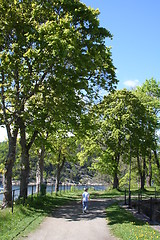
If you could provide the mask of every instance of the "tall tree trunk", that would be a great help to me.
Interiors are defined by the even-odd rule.
[[[154,155],[157,166],[159,173],[160,175],[160,165],[159,160],[157,155],[157,151],[155,149],[154,151]]]
[[[39,148],[38,155],[38,161],[37,165],[36,180],[36,187],[38,191],[39,185],[41,190],[41,185],[43,185],[44,181],[43,182],[44,178],[43,180],[44,165],[44,157],[45,151],[45,147],[44,144],[41,148],[40,150]]]
[[[44,165],[44,160],[45,148],[43,145],[40,152],[39,160],[40,174],[40,184],[43,184],[43,179]]]
[[[142,174],[141,179],[141,190],[142,190],[146,189],[144,188],[145,184],[145,176],[146,175]]]
[[[21,159],[21,171],[20,186],[20,197],[24,197],[27,198],[27,194],[28,182],[30,167],[29,166],[29,153],[27,148],[23,146],[22,148]]]
[[[6,105],[8,105],[8,100],[6,100],[5,85],[5,75],[3,69],[1,72],[1,101],[1,111],[2,109],[4,123],[6,127],[9,145],[8,154],[6,158],[4,170],[4,179],[3,183],[4,191],[3,202],[2,206],[3,208],[9,206],[11,206],[12,200],[12,169],[15,162],[16,148],[18,131],[18,127],[17,120],[18,120],[17,115],[18,110],[14,112],[14,116],[11,123],[9,115],[8,116],[7,111],[8,111]],[[15,79],[17,90],[19,89],[19,85],[17,83],[18,76],[17,73],[17,68],[16,70]],[[18,106],[19,100],[19,92],[18,92],[15,97],[17,104]]]
[[[63,156],[62,162],[60,161],[61,157],[61,148],[59,151],[58,161],[57,168],[56,181],[55,185],[55,189],[56,195],[59,190],[60,177],[62,169],[63,169],[65,161],[65,156]]]
[[[119,182],[117,174],[117,172],[115,172],[114,177],[113,185],[113,189],[118,189],[119,187]]]
[[[146,177],[146,158],[144,155],[143,160],[143,177],[141,185],[141,189],[143,189],[144,191]]]
[[[145,188],[145,184],[146,170],[146,161],[144,156],[143,158],[143,166],[141,178],[141,190],[144,190]]]
[[[140,178],[141,185],[142,187],[142,176],[143,176],[141,167],[140,162],[139,150],[138,152],[137,150],[137,160],[138,170]]]
[[[27,191],[29,179],[30,166],[29,161],[29,151],[38,133],[37,131],[34,132],[31,139],[29,143],[27,144],[25,128],[25,123],[24,125],[23,119],[20,119],[19,121],[20,133],[20,137],[21,153],[21,176],[20,181],[20,197],[28,198],[27,197]]]
[[[4,183],[3,181],[4,187],[3,185],[4,189],[3,203],[2,205],[3,209],[5,207],[11,206],[12,202],[12,169],[15,161],[16,149],[16,145],[18,129],[16,133],[13,138],[12,136],[9,139],[9,150],[5,164],[4,179]]]
[[[40,170],[39,161],[37,162],[36,175],[36,192],[39,193],[40,189]]]
[[[59,190],[60,174],[61,173],[60,170],[60,164],[57,164],[57,171],[56,178],[55,187],[55,191],[56,195]]]
[[[151,162],[152,154],[150,150],[149,159],[149,169],[148,180],[148,184],[151,188],[152,176],[152,166]]]
[[[115,165],[114,178],[113,185],[113,189],[118,189],[119,187],[118,171],[118,168],[120,156],[119,153],[117,157],[115,157]]]
[[[140,177],[141,183],[141,190],[144,190],[145,183],[146,171],[146,160],[144,156],[143,159],[143,164],[141,168],[140,159],[139,152],[137,152],[137,159],[138,169]]]
[[[25,197],[26,199],[27,195],[28,180],[29,174],[29,149],[28,151],[26,140],[25,125],[23,121],[23,119],[19,119],[20,131],[20,137],[21,153],[21,166],[20,183],[20,197]]]

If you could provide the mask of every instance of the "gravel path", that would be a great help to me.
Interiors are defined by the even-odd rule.
[[[90,240],[116,240],[116,238],[111,235],[109,228],[106,221],[106,216],[105,209],[111,202],[111,200],[101,199],[90,200],[89,206],[89,210],[87,214],[82,214],[82,208],[81,204],[77,203],[72,203],[72,205],[63,206],[59,208],[54,211],[52,216],[45,219],[37,230],[29,235],[29,236],[24,239],[29,240],[83,240],[81,239]]]

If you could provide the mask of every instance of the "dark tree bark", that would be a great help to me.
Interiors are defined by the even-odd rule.
[[[65,161],[65,157],[64,155],[61,163],[61,148],[59,151],[58,161],[57,168],[56,181],[55,185],[55,189],[56,195],[59,190],[59,186],[61,174],[61,172],[64,166]]]
[[[117,157],[115,157],[115,167],[114,176],[113,185],[113,189],[118,189],[119,187],[118,171],[118,168],[120,156],[119,153]]]
[[[119,182],[117,174],[117,172],[115,172],[113,184],[113,189],[118,189],[119,187]]]
[[[28,198],[27,197],[27,192],[29,177],[30,168],[29,159],[29,151],[38,133],[39,132],[35,131],[34,132],[31,138],[29,143],[27,144],[26,134],[25,129],[25,125],[22,119],[19,120],[20,132],[20,137],[21,153],[21,170],[20,187],[20,197]]]
[[[152,176],[152,163],[151,162],[152,154],[150,150],[149,159],[149,167],[148,171],[149,169],[148,178],[148,186],[150,186],[151,188]]]
[[[2,208],[9,206],[11,206],[12,202],[12,169],[15,162],[16,149],[18,130],[18,126],[17,122],[18,118],[17,116],[18,114],[18,110],[15,110],[14,113],[9,116],[7,112],[8,112],[7,106],[8,102],[6,101],[5,84],[5,75],[2,69],[1,74],[2,79],[1,86],[1,101],[2,99],[1,106],[3,114],[3,120],[6,127],[9,145],[8,152],[5,163],[4,176],[4,182],[3,180],[4,188],[4,192]],[[18,91],[19,87],[17,79],[18,79],[18,76],[17,69],[15,69],[15,85]],[[18,107],[19,97],[19,91],[16,95],[15,98]]]
[[[4,189],[3,203],[2,205],[3,209],[5,207],[10,207],[12,203],[12,169],[14,165],[16,152],[16,147],[17,135],[18,131],[17,129],[14,135],[14,136],[9,138],[9,150],[5,164],[4,179],[4,183],[3,181],[4,187],[3,185]]]
[[[29,165],[29,152],[27,148],[21,145],[22,149],[21,158],[21,171],[20,186],[20,197],[24,197],[27,198],[27,193],[28,181],[30,168]]]
[[[160,174],[160,165],[159,160],[157,155],[157,151],[155,149],[154,152],[154,156],[157,167],[159,171]]]
[[[141,186],[141,190],[144,190],[145,186],[146,172],[146,159],[147,158],[143,157],[143,168],[142,173]]]
[[[142,190],[146,189],[143,187],[145,187],[145,183],[146,171],[146,160],[144,156],[143,159],[143,163],[141,168],[140,161],[140,157],[138,152],[137,154],[137,159],[138,169],[140,177],[141,185],[141,190]]]

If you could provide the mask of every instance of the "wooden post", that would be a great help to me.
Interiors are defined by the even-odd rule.
[[[53,193],[53,184],[52,182],[51,191],[51,196]]]
[[[12,201],[12,215],[13,213],[13,208],[14,202],[15,190],[13,190]]]
[[[62,186],[61,182],[59,185],[60,194],[61,194]]]
[[[26,198],[25,194],[24,193],[23,200],[23,206],[24,206]],[[26,189],[25,190],[26,192]]]
[[[32,194],[31,198],[33,201],[33,184],[32,187]]]
[[[138,212],[140,215],[140,193],[138,193]]]
[[[129,205],[128,203],[130,209],[131,207],[131,191],[129,191]]]
[[[125,190],[125,206],[126,204],[126,188]]]

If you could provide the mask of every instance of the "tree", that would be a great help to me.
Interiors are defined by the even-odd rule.
[[[15,159],[15,151],[18,128],[20,128],[22,152],[22,167],[25,177],[28,178],[28,152],[37,133],[37,125],[32,128],[31,142],[26,140],[26,130],[31,122],[28,119],[28,108],[32,114],[35,104],[34,97],[39,93],[49,99],[53,100],[52,104],[55,113],[60,105],[65,106],[66,112],[80,112],[80,107],[82,103],[82,99],[88,100],[98,96],[98,92],[102,88],[106,90],[112,90],[117,82],[115,75],[115,69],[112,63],[110,48],[105,47],[105,37],[112,37],[109,31],[99,26],[98,16],[99,14],[98,10],[94,10],[87,7],[79,1],[64,0],[51,2],[41,1],[17,1],[5,0],[1,2],[0,11],[1,17],[0,24],[1,28],[0,39],[0,46],[1,61],[0,65],[1,83],[1,115],[2,123],[6,126],[9,140],[9,152],[8,159],[6,163],[6,178],[5,188],[6,192],[4,204],[11,204],[11,189],[12,169]],[[29,181],[24,179],[24,189]],[[33,114],[32,118],[36,117]]]
[[[135,90],[135,93],[139,98],[142,103],[146,108],[148,110],[149,116],[147,124],[145,128],[146,129],[146,133],[150,134],[148,138],[146,137],[145,141],[150,141],[149,148],[146,148],[144,153],[145,157],[146,158],[143,159],[148,158],[149,163],[148,167],[149,175],[149,185],[151,185],[152,173],[152,153],[154,153],[155,162],[156,162],[159,171],[160,173],[160,166],[159,161],[157,155],[158,142],[159,136],[158,138],[159,125],[159,121],[160,101],[160,83],[155,80],[156,79],[151,78],[151,79],[145,81],[143,85]]]
[[[76,159],[77,148],[76,141],[77,139],[76,134],[70,132],[67,125],[67,129],[65,124],[60,124],[59,122],[59,129],[57,129],[56,133],[52,133],[49,137],[48,142],[49,140],[50,150],[50,160],[55,167],[56,165],[56,181],[55,188],[56,194],[59,190],[59,185],[62,171],[65,163],[68,162],[76,162],[77,158]]]
[[[92,111],[93,113],[93,120],[91,120],[95,123],[95,127],[90,131],[81,150],[85,153],[81,157],[85,155],[87,156],[91,154],[95,159],[95,167],[104,173],[105,172],[109,174],[113,177],[113,188],[118,188],[119,184],[118,173],[119,175],[119,163],[121,158],[125,163],[129,163],[130,159],[130,148],[132,148],[133,157],[139,145],[140,141],[144,138],[145,130],[144,128],[146,119],[146,112],[144,107],[136,96],[129,91],[123,89],[115,92],[104,97],[103,101],[95,106]]]

